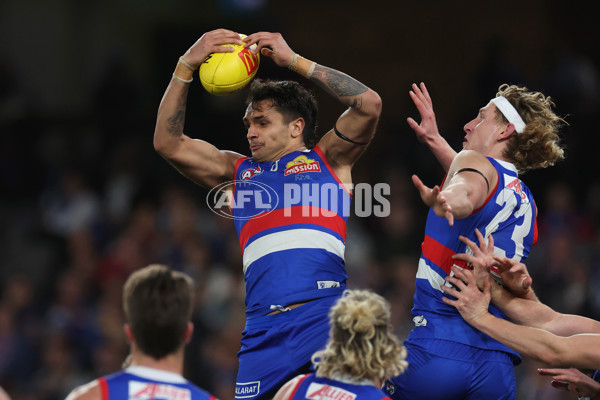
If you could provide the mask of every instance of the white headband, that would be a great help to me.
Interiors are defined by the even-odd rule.
[[[523,120],[516,110],[512,105],[504,96],[499,96],[492,99],[491,102],[495,104],[499,111],[505,116],[508,121],[514,125],[517,133],[522,133],[526,126],[525,122]]]

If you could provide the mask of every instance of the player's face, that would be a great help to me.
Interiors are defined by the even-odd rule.
[[[247,128],[247,139],[248,139],[252,156],[257,161],[273,161],[278,159],[287,153],[290,146],[290,124],[286,124],[283,119],[283,115],[266,99],[257,103],[250,103],[242,120]]]
[[[463,140],[463,149],[475,150],[484,155],[489,155],[498,142],[498,134],[502,133],[507,126],[499,120],[496,107],[493,103],[490,103],[479,110],[478,116],[463,127],[466,134]]]

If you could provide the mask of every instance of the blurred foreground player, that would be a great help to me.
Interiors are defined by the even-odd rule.
[[[374,293],[366,290],[347,290],[331,309],[330,316],[330,338],[326,348],[315,353],[312,358],[316,366],[316,373],[300,375],[290,381],[279,390],[273,400],[327,399],[370,400],[389,399],[380,389],[383,382],[391,377],[403,372],[407,366],[405,349],[399,345],[397,338],[391,333],[390,308],[386,300]]]
[[[216,398],[183,378],[184,348],[191,338],[193,331],[193,325],[190,321],[193,305],[193,280],[188,276],[162,265],[151,265],[134,272],[128,279],[123,289],[123,306],[127,320],[124,330],[131,347],[128,365],[122,371],[96,379],[87,384],[76,388],[68,395],[67,400],[94,400],[149,399],[184,400],[207,400]]]

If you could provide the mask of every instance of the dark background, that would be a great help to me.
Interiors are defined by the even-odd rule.
[[[373,288],[391,301],[399,336],[404,337],[412,324],[409,311],[426,210],[408,179],[415,172],[430,186],[440,181],[444,172],[404,122],[407,116],[419,117],[408,95],[411,83],[425,82],[433,99],[440,131],[457,150],[464,134],[462,127],[492,98],[501,82],[523,85],[554,97],[557,112],[571,124],[562,131],[568,159],[547,170],[533,171],[522,177],[536,197],[540,238],[528,262],[540,300],[559,310],[600,318],[600,229],[600,171],[595,162],[600,139],[596,119],[600,110],[599,4],[548,0],[489,2],[404,2],[223,0],[179,1],[64,1],[6,0],[0,4],[0,218],[0,384],[16,399],[60,399],[75,385],[119,368],[127,349],[121,329],[120,292],[122,282],[131,271],[152,262],[162,262],[191,274],[199,283],[195,338],[188,348],[186,376],[224,399],[233,398],[237,351],[243,323],[243,277],[233,225],[208,211],[205,201],[206,191],[186,180],[155,153],[151,144],[157,108],[178,58],[207,30],[223,27],[249,34],[260,30],[281,32],[294,51],[316,62],[348,73],[380,93],[384,106],[376,139],[354,168],[354,182],[390,183],[392,212],[389,218],[350,219],[346,258],[352,286]],[[208,140],[221,148],[248,153],[243,124],[244,92],[218,98],[204,92],[196,77],[191,86],[186,123],[187,135]],[[343,107],[296,75],[263,57],[257,77],[297,79],[316,91],[320,106],[320,130],[329,130]],[[549,387],[549,379],[535,376],[536,363],[528,361],[518,367],[519,399],[575,398]]]

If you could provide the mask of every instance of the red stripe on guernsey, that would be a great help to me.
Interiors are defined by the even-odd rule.
[[[485,201],[482,206],[472,212],[470,215],[472,215],[476,213],[484,207],[492,198],[495,194],[498,187],[499,181],[498,179],[494,188],[490,193]]]
[[[245,156],[241,157],[237,160],[236,161],[234,168],[235,177],[236,175],[237,177],[237,171],[242,162],[249,158],[248,156]]]
[[[323,152],[319,147],[318,145],[314,147],[314,151],[316,152],[323,161],[330,173],[333,177],[345,190],[351,197],[353,193],[349,192],[343,183],[339,178],[330,165]]]
[[[243,161],[244,161],[250,157],[247,156],[242,156],[244,157],[240,157],[236,162],[234,166],[234,181],[237,181],[238,171],[239,168]],[[232,187],[232,193],[234,199],[235,197],[235,192],[236,186],[235,183]]]
[[[452,265],[456,265],[462,268],[473,269],[468,267],[466,262],[461,260],[454,260],[450,257],[457,253],[425,234],[424,242],[422,244],[422,252],[424,257],[432,261],[436,265],[443,269],[448,274],[450,274]]]
[[[103,377],[99,377],[98,380],[101,392],[101,400],[107,400],[109,399],[109,395],[108,386],[106,379]]]
[[[341,236],[345,242],[346,236],[346,223],[343,218],[338,215],[331,216],[327,216],[331,211],[317,207],[303,206],[294,206],[287,208],[277,209],[264,216],[261,216],[250,219],[241,229],[239,237],[240,246],[243,251],[249,239],[256,234],[268,229],[278,227],[295,224],[312,224],[332,230]]]
[[[537,205],[535,205],[534,210],[534,232],[533,237],[532,246],[536,244],[538,240],[538,233],[537,218],[538,212]]]
[[[305,374],[298,382],[292,392],[288,399],[293,399],[300,386],[305,379],[309,376],[309,374]]]

